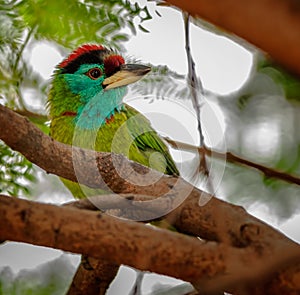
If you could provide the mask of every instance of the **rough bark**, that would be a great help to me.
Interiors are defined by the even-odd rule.
[[[111,263],[107,263],[104,259],[100,260],[92,257],[83,256],[81,262],[70,287],[68,291],[67,295],[83,295],[81,294],[90,295],[105,295],[111,283],[117,274],[119,266]]]
[[[6,225],[0,228],[0,240],[6,239],[56,248],[86,255],[115,264],[123,263],[141,270],[147,270],[183,279],[189,281],[200,290],[208,293],[250,286],[261,281],[271,278],[275,270],[299,262],[300,256],[300,250],[298,246],[282,236],[273,241],[274,246],[264,243],[258,243],[253,247],[232,247],[224,243],[208,242],[203,242],[195,238],[176,233],[147,226],[135,222],[123,220],[94,211],[80,210],[73,208],[38,203],[9,197],[0,196],[0,223]]]
[[[300,287],[295,278],[299,276],[299,268],[295,267],[299,262],[299,246],[274,229],[248,214],[243,208],[230,204],[208,195],[192,186],[180,178],[167,176],[151,170],[136,163],[132,163],[122,156],[77,149],[56,142],[44,134],[27,120],[0,105],[0,138],[14,149],[21,152],[31,161],[47,171],[72,180],[79,180],[92,187],[101,187],[105,184],[114,192],[127,194],[101,196],[107,209],[114,208],[120,209],[127,213],[134,208],[152,213],[159,209],[159,215],[162,215],[180,231],[208,240],[205,244],[194,238],[119,219],[97,212],[82,210],[68,206],[63,208],[5,197],[1,197],[0,214],[0,223],[4,225],[0,229],[0,240],[14,240],[52,247],[83,254],[115,264],[126,264],[142,270],[148,270],[173,276],[189,281],[202,291],[212,292],[224,290],[233,291],[249,290],[255,281],[257,294],[271,294],[275,287],[287,294],[299,293]],[[74,162],[84,170],[74,172]],[[139,185],[139,181],[144,181],[149,180],[149,185]],[[208,202],[201,207],[199,203],[204,198]],[[133,173],[136,184],[129,180]],[[107,204],[111,197],[112,205]],[[156,202],[148,203],[153,198]]]

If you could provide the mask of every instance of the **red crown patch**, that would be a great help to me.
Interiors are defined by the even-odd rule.
[[[124,59],[122,56],[114,54],[112,54],[105,58],[104,63],[105,72],[107,76],[109,76],[115,72],[121,65],[125,63]]]
[[[92,51],[99,50],[103,50],[107,49],[105,47],[101,45],[91,44],[86,44],[81,46],[72,52],[67,58],[62,61],[59,65],[60,68],[64,68],[66,66],[73,60],[74,60],[83,54]]]

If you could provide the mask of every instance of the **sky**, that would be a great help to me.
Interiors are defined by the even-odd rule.
[[[250,52],[227,38],[203,30],[191,24],[191,37],[192,53],[196,63],[196,70],[202,81],[204,88],[210,91],[221,94],[227,94],[240,88],[246,80],[250,73],[253,57]],[[151,33],[138,32],[136,36],[132,36],[125,46],[129,55],[145,63],[150,63],[154,65],[167,65],[171,69],[181,74],[187,74],[187,65],[184,44],[184,31],[181,13],[174,9],[161,7],[159,10],[162,17],[155,16],[154,20],[143,24]],[[190,143],[197,144],[196,116],[189,102],[179,102],[171,97],[164,101],[160,100],[151,103],[136,96],[128,98],[128,102],[146,115],[151,120],[153,127],[163,134],[175,139]],[[0,246],[0,266],[10,265],[15,273],[21,269],[34,267],[39,263],[44,262],[59,256],[63,252],[45,248],[29,247],[18,243],[14,243],[9,246]],[[34,68],[38,72],[46,79],[50,79],[53,70],[63,57],[52,47],[46,42],[41,42],[31,49],[30,60]],[[217,146],[222,140],[222,135],[224,131],[224,125],[219,107],[213,103],[209,103],[203,111],[204,119],[209,127],[208,133],[213,134],[211,141],[213,146]],[[279,226],[281,230],[294,239],[300,241],[300,232],[294,229],[300,222],[300,215],[297,215]],[[270,222],[268,214],[263,208],[255,208],[251,213]],[[181,155],[174,153],[175,160],[180,161]],[[73,256],[74,263],[78,263],[78,256]],[[36,108],[44,107],[37,104]],[[190,155],[184,155],[186,160]],[[31,101],[34,108],[35,101]]]

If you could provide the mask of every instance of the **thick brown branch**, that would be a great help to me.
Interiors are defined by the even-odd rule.
[[[158,247],[160,243],[166,253],[158,255],[169,255],[173,257],[173,250],[168,249],[181,241],[184,245],[191,243],[191,248],[179,247],[178,251],[184,250],[182,254],[184,260],[177,260],[174,272],[166,269],[173,269],[166,260],[171,258],[161,257],[160,264],[152,257],[150,263],[147,257],[139,258],[139,263],[135,263],[124,255],[107,262],[118,263],[124,263],[136,267],[164,273],[189,280],[195,284],[200,282],[203,288],[210,290],[214,288],[211,284],[217,282],[219,287],[234,285],[238,281],[242,284],[250,279],[259,278],[266,274],[271,275],[273,271],[283,265],[293,257],[299,257],[299,247],[291,241],[275,230],[251,216],[241,208],[217,199],[203,193],[180,178],[164,175],[132,162],[121,156],[107,153],[97,153],[64,145],[54,141],[43,133],[27,120],[4,107],[0,105],[0,137],[12,148],[21,152],[31,161],[47,171],[72,180],[81,182],[92,187],[101,187],[105,185],[115,192],[156,196],[167,201],[166,218],[181,231],[220,243],[210,242],[204,245],[196,243],[193,239],[181,236],[177,241],[178,234],[173,237],[164,232],[161,236],[157,236],[152,231],[143,232],[142,228],[135,228],[136,224],[122,221],[115,223],[116,219],[105,219],[102,214],[81,210],[80,215],[76,208],[63,208],[61,219],[52,218],[50,207],[38,204],[41,214],[38,220],[40,230],[45,231],[50,240],[46,245],[84,254],[93,255],[96,247],[101,253],[95,254],[95,258],[106,257],[108,249],[114,242],[113,238],[108,246],[107,241],[98,240],[98,234],[93,232],[86,241],[74,240],[77,236],[77,229],[73,229],[68,220],[82,225],[82,220],[87,221],[88,227],[101,232],[103,228],[88,214],[96,214],[98,220],[103,221],[108,229],[116,227],[120,233],[121,243],[120,253],[135,252],[135,260],[142,254],[146,256],[152,251],[151,247]],[[4,202],[8,207],[1,204],[0,208],[5,219],[0,222],[8,226],[0,228],[0,239],[11,239],[41,244],[36,234],[33,222],[26,222],[30,216],[38,213],[32,206],[22,203],[28,209],[14,211],[10,206],[19,206],[11,199]],[[123,227],[129,225],[134,227],[133,237],[122,240]],[[128,246],[139,231],[141,240],[147,235],[146,242],[134,247]],[[65,235],[74,242],[74,248],[70,249],[71,243],[64,244],[60,239],[64,240]],[[203,197],[211,199],[205,206],[199,206],[199,200]],[[53,223],[48,230],[41,228],[43,223],[49,222],[49,218]],[[196,278],[202,270],[198,263],[205,265],[205,273],[199,276],[199,282]],[[62,235],[60,227],[65,225],[69,226],[66,233]],[[209,263],[203,261],[206,251],[213,260],[208,259]],[[224,264],[227,272],[233,275],[223,276]],[[210,271],[209,277],[214,276],[214,280],[207,280],[207,271]],[[48,231],[53,230],[60,233],[54,236]],[[100,241],[101,247],[93,245],[94,241]],[[215,260],[218,255],[223,259],[221,263]],[[21,219],[26,223],[13,224]],[[184,263],[193,264],[184,269]],[[87,248],[82,246],[85,241],[89,244]],[[173,258],[182,259],[177,253]],[[32,230],[27,230],[29,225],[33,226]],[[86,231],[81,229],[81,235]],[[153,241],[147,244],[154,236]],[[82,240],[86,238],[79,235]],[[17,218],[18,214],[22,217]]]
[[[26,119],[16,114],[12,111],[0,105],[0,126],[2,126],[0,137],[12,148],[23,153],[29,160],[41,167],[47,171],[74,181],[81,181],[85,184],[92,187],[100,187],[106,184],[114,191],[122,193],[133,193],[160,196],[172,193],[176,195],[182,195],[186,197],[190,195],[194,195],[196,200],[201,198],[201,191],[197,190],[180,178],[170,177],[151,170],[151,175],[147,174],[150,170],[150,169],[129,161],[121,155],[113,155],[109,153],[97,153],[87,150],[83,150],[56,142],[44,134]],[[126,168],[130,170],[132,164],[140,174],[135,175],[141,178],[141,184],[146,174],[148,178],[154,177],[155,181],[143,186],[136,185],[121,177],[116,171],[116,164],[126,172]],[[83,171],[74,172],[74,161],[78,162]],[[219,201],[219,207],[223,207],[225,203]],[[98,167],[94,170],[95,160]],[[226,208],[229,213],[233,209]],[[139,178],[135,181],[139,184]],[[207,209],[207,206],[202,207]]]
[[[82,256],[81,262],[70,287],[68,291],[67,295],[105,295],[111,283],[117,274],[119,266],[111,263],[107,263],[104,259],[99,260],[92,257]]]
[[[181,226],[195,235],[211,240],[226,241],[230,243],[234,232],[235,240],[240,236],[239,228],[247,219],[243,211],[230,204],[212,197],[206,206],[198,206],[198,201],[204,196],[211,198],[180,178],[167,176],[143,166],[129,161],[124,156],[107,153],[98,153],[88,150],[83,150],[56,142],[44,134],[26,119],[0,105],[0,138],[6,142],[12,148],[22,153],[32,162],[49,172],[68,179],[81,182],[86,185],[96,188],[107,186],[113,191],[119,193],[126,193],[164,197],[170,201],[164,215],[172,211],[177,220],[181,220]],[[194,218],[182,218],[178,217],[183,211],[174,210],[184,201],[184,208],[191,204],[194,208],[190,215]],[[134,174],[135,179],[129,179],[133,173],[132,167],[140,173]],[[74,171],[75,163],[82,169]],[[145,182],[146,177],[148,185],[138,185]],[[221,212],[215,212],[218,208]],[[224,222],[226,217],[226,229]],[[240,237],[240,243],[244,243]],[[119,176],[122,171],[123,177]],[[226,233],[230,230],[231,234]]]
[[[207,0],[197,0],[199,1],[189,0],[184,1],[176,0],[166,0],[171,4],[177,6],[195,16],[198,16],[243,38],[270,54],[275,60],[300,76],[300,4],[298,0],[254,0],[250,1],[230,0],[215,1]]]
[[[269,265],[276,269],[284,264],[300,258],[300,252],[298,247],[284,244],[278,245],[281,249],[281,259],[274,259],[273,249],[263,249],[259,251],[249,248],[235,248],[221,243],[209,242],[203,243],[197,239],[176,233],[149,227],[135,222],[121,220],[98,212],[82,210],[68,207],[60,207],[52,205],[36,203],[24,200],[0,196],[0,223],[6,225],[0,228],[0,240],[8,239],[56,248],[75,253],[82,253],[100,259],[105,259],[108,263],[125,264],[143,270],[148,270],[169,275],[189,281],[202,290],[209,292],[223,290],[233,284],[237,286],[236,279],[243,284],[247,284],[251,279],[264,278],[266,274],[270,275]]]

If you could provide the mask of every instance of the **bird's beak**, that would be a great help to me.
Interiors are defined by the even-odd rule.
[[[112,89],[118,87],[127,85],[135,82],[142,78],[145,75],[151,71],[151,68],[148,66],[136,64],[125,64],[120,66],[120,70],[112,75],[108,77],[103,81],[102,85],[104,86],[105,90]]]

